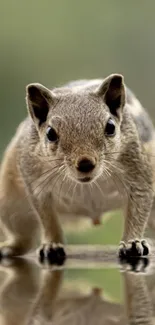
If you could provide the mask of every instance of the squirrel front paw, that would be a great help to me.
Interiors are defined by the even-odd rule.
[[[44,261],[48,261],[51,264],[63,265],[66,259],[66,254],[63,245],[59,243],[46,243],[48,244],[43,244],[39,250],[39,259],[41,263],[44,263]]]
[[[118,255],[120,260],[124,260],[130,258],[130,257],[147,256],[149,253],[149,246],[146,240],[139,240],[135,239],[137,240],[129,240],[127,244],[123,241],[121,241],[119,246]]]

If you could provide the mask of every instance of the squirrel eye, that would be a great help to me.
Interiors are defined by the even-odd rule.
[[[50,127],[48,127],[46,133],[47,137],[50,142],[57,142],[58,140],[58,136],[54,128]]]
[[[115,134],[115,125],[114,121],[110,118],[107,123],[105,129],[105,135],[111,137],[109,136],[114,136]]]

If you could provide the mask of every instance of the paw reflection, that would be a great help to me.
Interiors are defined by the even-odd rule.
[[[120,261],[122,268],[122,270],[125,271],[127,270],[132,272],[139,273],[137,272],[141,273],[145,273],[147,270],[148,265],[149,267],[150,262],[148,257],[128,257],[125,259],[121,260],[121,263]]]

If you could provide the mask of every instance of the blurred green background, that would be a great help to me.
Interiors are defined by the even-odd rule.
[[[118,72],[124,74],[126,83],[133,89],[144,105],[154,116],[154,83],[155,61],[155,21],[154,16],[155,4],[153,0],[129,1],[117,0],[87,0],[83,1],[67,0],[29,0],[25,1],[17,0],[0,0],[0,95],[1,101],[0,110],[1,114],[0,135],[0,148],[1,154],[13,133],[17,125],[26,114],[25,97],[25,87],[28,83],[38,81],[49,87],[60,85],[71,79],[104,77],[113,72]]]
[[[155,0],[128,1],[120,0],[77,0],[30,0],[25,1],[19,0],[0,0],[0,114],[0,155],[1,155],[20,121],[26,116],[25,93],[25,86],[32,82],[39,82],[48,87],[53,87],[74,79],[85,78],[101,78],[115,72],[122,73],[128,86],[133,90],[155,120],[154,103],[154,96],[155,50],[155,17]],[[108,218],[103,218],[103,226],[92,229],[85,229],[79,232],[68,231],[68,243],[104,243],[117,244],[122,230],[122,219],[119,212],[108,214]]]

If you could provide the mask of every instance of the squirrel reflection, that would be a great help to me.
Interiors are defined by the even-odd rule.
[[[0,264],[0,325],[19,325],[26,324],[30,312],[36,297],[39,288],[38,287],[40,280],[39,268],[35,264],[26,262],[22,259],[13,259],[11,260],[7,260],[2,262],[6,264]]]
[[[70,293],[64,292],[65,293],[59,291],[59,281],[61,281],[61,277],[58,270],[53,272],[47,272],[44,279],[44,284],[40,293],[40,296],[37,302],[32,315],[31,316],[31,321],[27,324],[36,325],[48,324],[57,325],[66,325],[70,324],[74,325],[78,324],[79,325],[91,324],[98,325],[110,324],[112,325],[116,324],[116,320],[123,319],[123,307],[118,304],[109,302],[103,299],[100,294],[100,290],[95,289],[89,294],[83,294],[79,291],[80,292],[75,291]],[[123,322],[118,323],[123,325]],[[54,287],[54,290],[51,289]]]
[[[82,294],[80,290],[68,293],[64,286],[64,269],[53,270],[50,268],[42,269],[33,263],[21,259],[11,260],[11,265],[4,265],[0,266],[0,295],[0,325],[66,325],[70,324],[74,325],[112,325],[116,324],[121,325],[151,325],[155,324],[155,318],[153,318],[153,295],[151,289],[153,281],[148,283],[148,278],[145,274],[136,272],[136,268],[138,268],[142,260],[140,258],[132,273],[125,270],[122,274],[125,292],[125,306],[108,301],[101,296],[99,290],[94,290],[89,294]]]
[[[125,305],[128,323],[126,324],[135,325],[151,325],[155,324],[155,319],[153,313],[153,297],[149,288],[148,282],[149,276],[143,274],[144,270],[148,263],[148,258],[134,258],[130,262],[131,272],[127,271],[123,273],[124,287]]]

